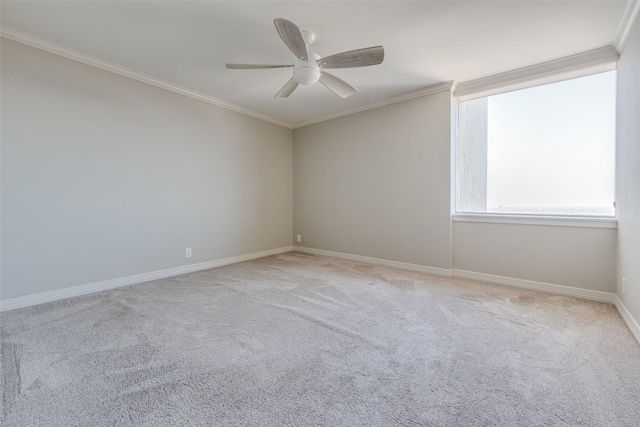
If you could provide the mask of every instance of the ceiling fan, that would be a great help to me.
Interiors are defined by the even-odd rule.
[[[301,30],[297,25],[290,21],[282,18],[275,18],[274,23],[277,31],[284,43],[295,56],[292,64],[277,65],[265,64],[237,64],[229,63],[225,65],[229,69],[260,69],[283,68],[293,68],[293,76],[275,96],[285,98],[292,94],[299,84],[310,85],[319,81],[326,87],[342,98],[346,98],[359,91],[356,88],[335,76],[325,71],[325,69],[361,67],[375,65],[382,63],[384,58],[384,48],[380,46],[369,47],[340,53],[323,57],[309,50],[309,45],[313,43],[315,36],[312,32]]]

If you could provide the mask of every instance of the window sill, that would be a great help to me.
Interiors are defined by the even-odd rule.
[[[617,229],[618,225],[618,218],[608,217],[582,217],[560,216],[519,215],[512,215],[480,213],[476,214],[466,213],[454,213],[452,216],[452,221],[457,222],[475,222],[490,223],[513,224],[554,226],[575,227],[604,228],[610,228]]]

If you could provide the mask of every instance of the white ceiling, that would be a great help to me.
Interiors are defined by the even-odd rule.
[[[611,45],[619,35],[629,1],[348,1],[336,2],[314,1],[56,1],[34,2],[2,0],[0,13],[1,25],[74,49],[232,105],[266,118],[295,127],[343,112],[359,109],[418,91],[432,85],[453,80],[463,82]],[[358,88],[360,93],[343,100],[321,85],[301,86],[287,99],[277,99],[273,97],[291,76],[291,69],[247,70],[227,70],[224,63],[292,63],[292,55],[281,41],[273,25],[275,17],[284,17],[317,34],[311,49],[322,56],[375,45],[384,45],[385,59],[382,65],[364,68],[332,70],[334,74]]]

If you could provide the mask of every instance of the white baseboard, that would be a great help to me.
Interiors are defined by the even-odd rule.
[[[470,279],[496,284],[549,293],[559,295],[572,297],[606,303],[614,304],[616,295],[609,292],[597,291],[567,286],[514,278],[483,273],[480,273],[456,269],[452,269],[452,276],[455,277]]]
[[[314,255],[331,257],[353,261],[397,268],[441,276],[463,278],[524,289],[606,303],[615,305],[636,340],[640,343],[640,326],[636,321],[623,303],[615,293],[591,290],[567,286],[489,274],[456,269],[445,269],[370,257],[299,246],[294,246],[293,250]]]
[[[596,291],[573,287],[495,275],[490,274],[473,272],[459,269],[449,269],[433,267],[350,254],[300,246],[294,246],[293,250],[315,255],[332,257],[377,265],[399,268],[412,271],[416,271],[440,276],[464,278],[525,289],[544,292],[600,302],[615,304],[616,295],[610,292]]]
[[[26,307],[58,300],[126,286],[203,270],[250,260],[292,251],[293,246],[287,246],[279,248],[221,259],[187,265],[129,276],[81,285],[36,294],[13,298],[5,300],[0,300],[0,312]]]
[[[615,305],[618,311],[625,322],[629,328],[636,341],[640,344],[640,326],[636,320],[633,317],[618,295],[615,295]]]
[[[415,264],[389,260],[365,256],[349,254],[345,253],[299,246],[294,246],[293,250],[314,255],[331,257],[353,261],[402,269],[436,275],[450,277],[452,272],[448,269],[426,266]]]
[[[58,300],[150,281],[208,269],[292,251],[293,250],[314,255],[331,257],[425,273],[441,276],[464,278],[525,289],[614,304],[635,338],[640,345],[640,326],[617,295],[613,293],[590,290],[566,286],[456,269],[447,269],[344,253],[299,246],[287,246],[274,249],[205,262],[166,269],[98,282],[4,300],[0,300],[0,312],[26,307]]]

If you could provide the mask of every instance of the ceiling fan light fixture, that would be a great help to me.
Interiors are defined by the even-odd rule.
[[[283,42],[294,56],[293,65],[281,64],[243,64],[229,63],[225,66],[230,69],[293,68],[293,75],[274,97],[279,98],[286,98],[294,91],[299,84],[312,85],[320,81],[323,85],[340,97],[346,98],[358,92],[358,90],[341,79],[322,70],[326,68],[353,68],[377,65],[383,62],[385,49],[381,46],[377,46],[338,53],[330,56],[322,57],[315,53],[308,50],[309,45],[315,40],[315,34],[309,31],[302,30],[294,23],[283,18],[275,18],[274,23],[275,27]]]
[[[295,67],[293,72],[293,76],[296,81],[301,84],[308,85],[314,84],[318,82],[320,78],[320,69],[316,64],[315,68],[311,63],[306,65],[302,65]]]

